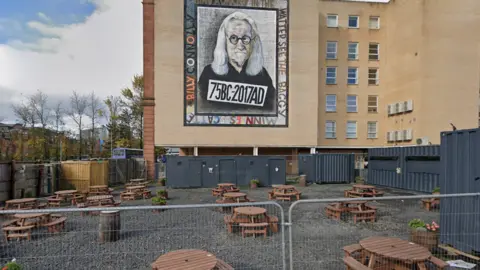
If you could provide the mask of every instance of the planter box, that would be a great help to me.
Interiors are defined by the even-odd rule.
[[[430,250],[438,246],[439,240],[439,235],[438,231],[434,232],[429,231],[425,231],[411,230],[410,233],[410,242],[412,242],[418,244],[427,248]]]

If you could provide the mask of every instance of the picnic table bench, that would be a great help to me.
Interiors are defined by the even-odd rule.
[[[184,270],[188,269],[203,270],[213,270],[216,266],[218,262],[217,258],[212,254],[206,251],[201,250],[187,249],[183,249],[166,253],[157,258],[151,265],[153,270]]]
[[[7,242],[11,239],[15,239],[20,240],[18,239],[24,238],[28,240],[31,240],[31,230],[36,226],[32,225],[27,225],[29,226],[11,226],[3,227],[2,229],[4,233],[5,238]]]
[[[229,193],[240,192],[240,189],[236,187],[236,185],[232,183],[221,183],[217,184],[217,187],[212,189],[212,196],[220,196],[224,194],[222,193]]]
[[[42,204],[38,204],[38,200],[35,198],[23,198],[21,199],[15,199],[9,200],[5,202],[5,210],[14,210],[12,209],[22,210],[33,209],[38,208],[38,206],[42,207],[44,205]]]
[[[64,229],[65,221],[68,219],[65,217],[59,217],[51,220],[50,222],[43,224],[43,226],[47,227],[48,232],[53,233],[57,233]]]
[[[301,192],[298,191],[295,187],[296,186],[288,185],[278,185],[273,187],[273,190],[272,190],[268,192],[269,200],[276,199],[284,201],[286,200],[291,201],[291,198],[294,197],[298,200],[300,200]]]
[[[244,237],[249,234],[255,235],[256,234],[263,234],[265,239],[267,235],[267,228],[269,225],[269,223],[240,223],[239,225],[241,229],[242,237]]]
[[[427,199],[421,199],[422,205],[427,211],[429,211],[434,208],[435,208],[440,205],[440,199],[436,198],[431,198]]]
[[[384,195],[384,192],[380,191],[377,190],[375,186],[360,184],[356,184],[349,190],[344,190],[344,197],[350,198],[367,197],[380,197]]]
[[[273,233],[278,232],[278,224],[279,220],[278,217],[266,214],[266,209],[259,207],[238,207],[234,209],[234,215],[228,215],[224,216],[224,221],[227,227],[228,232],[231,233],[233,232],[233,225],[238,224],[240,228],[245,227],[249,226],[242,226],[239,224],[248,224],[246,223],[255,224],[267,224],[267,225]]]
[[[358,221],[368,221],[375,222],[376,218],[376,207],[366,205],[367,201],[348,201],[344,202],[333,203],[326,206],[325,209],[326,216],[333,219],[340,220],[343,213],[349,213],[353,214],[353,220],[355,224]]]

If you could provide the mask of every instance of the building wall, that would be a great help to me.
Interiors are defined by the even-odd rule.
[[[318,82],[317,78],[318,70],[317,58],[318,30],[317,20],[318,14],[316,10],[317,2],[313,0],[297,1],[290,1],[290,10],[289,93],[289,112],[288,127],[282,128],[238,127],[221,127],[217,126],[209,127],[184,127],[183,80],[184,65],[183,52],[183,15],[184,1],[174,0],[156,0],[155,5],[155,72],[155,144],[166,146],[274,146],[311,146],[317,144],[317,117]]]
[[[461,5],[452,0],[396,0],[386,4],[374,3],[315,0],[290,1],[289,30],[289,54],[288,127],[232,127],[210,126],[184,126],[184,6],[184,0],[152,0],[155,4],[154,80],[155,84],[155,144],[163,146],[176,146],[185,148],[181,154],[193,153],[193,146],[204,147],[281,147],[364,148],[375,146],[383,146],[415,144],[417,138],[427,137],[432,144],[440,143],[440,131],[450,130],[450,120],[459,128],[472,128],[478,126],[478,91],[480,78],[479,61],[479,36],[473,34],[480,24],[477,14],[480,10],[480,2],[473,0],[464,0]],[[393,116],[387,116],[387,104],[413,100],[414,111]],[[387,142],[386,131],[413,129],[412,140],[394,143]],[[325,60],[326,41],[338,41],[337,60]],[[337,85],[325,85],[325,67],[337,65]],[[347,61],[347,45],[349,41],[359,42],[359,60]],[[381,45],[379,61],[368,61],[368,46],[369,42],[377,42]],[[346,97],[349,93],[357,95],[358,113],[346,113]],[[325,98],[327,94],[337,94],[337,110],[333,113],[325,112]],[[347,70],[349,66],[359,67],[359,84],[347,85]],[[325,120],[337,121],[336,139],[325,139]],[[367,83],[369,67],[379,67],[379,85],[371,86]],[[346,139],[346,121],[357,121],[357,139]],[[369,95],[378,95],[378,113],[367,113],[367,100]],[[367,121],[378,121],[377,139],[367,139]],[[326,28],[326,14],[338,14],[340,27],[336,28]],[[348,15],[360,15],[360,29],[347,29]],[[380,30],[368,30],[368,16],[380,16]]]

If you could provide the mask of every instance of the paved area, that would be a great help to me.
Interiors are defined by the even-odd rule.
[[[160,255],[173,250],[185,248],[206,249],[238,269],[282,269],[282,233],[277,233],[268,237],[242,238],[239,233],[228,234],[223,222],[224,213],[215,208],[194,208],[190,209],[174,209],[158,212],[147,210],[123,211],[121,215],[122,230],[120,241],[100,244],[98,238],[99,216],[82,216],[77,213],[65,213],[68,218],[64,232],[52,235],[41,229],[34,231],[33,240],[6,243],[3,237],[0,243],[0,257],[2,263],[14,258],[27,269],[151,269],[150,264]],[[323,210],[326,204],[299,204],[293,211],[293,238],[294,261],[295,269],[345,269],[341,262],[342,252],[341,247],[357,242],[361,239],[370,236],[396,236],[408,239],[408,221],[414,218],[421,218],[427,221],[438,220],[438,213],[423,211],[418,200],[412,201],[396,201],[372,202],[378,209],[378,221],[372,224],[368,223],[355,224],[349,219],[340,222],[327,219]],[[170,189],[168,205],[214,203],[216,198],[212,197],[209,189]],[[335,185],[312,185],[308,187],[300,188],[304,199],[325,198],[343,198],[343,192],[349,185],[337,184]],[[253,190],[241,189],[258,202],[267,200],[268,187]],[[149,199],[122,203],[122,205],[151,205]],[[280,217],[282,212],[279,207],[267,206],[268,213]],[[387,195],[403,195],[412,194],[393,190],[384,190]],[[282,201],[281,205],[286,213],[291,203]],[[288,241],[285,246],[288,255]],[[284,234],[288,240],[288,231]],[[162,188],[154,187],[154,191]]]

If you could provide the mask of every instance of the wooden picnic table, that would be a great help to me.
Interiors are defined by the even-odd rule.
[[[146,188],[146,186],[144,185],[137,185],[133,186],[130,186],[126,187],[126,190],[132,191],[137,190],[142,190]]]
[[[15,213],[14,218],[19,219],[18,225],[24,227],[22,226],[31,225],[33,224],[26,224],[28,219],[40,219],[34,223],[36,224],[34,225],[40,225],[40,224],[48,222],[50,218],[50,213],[36,213],[32,214],[16,214]]]
[[[113,206],[114,202],[114,199],[112,195],[95,195],[97,196],[93,196],[87,197],[87,202],[88,200],[89,204],[96,205],[102,205],[106,204],[107,205],[112,204]],[[103,202],[109,202],[107,203],[101,203]]]
[[[108,189],[108,186],[106,185],[93,185],[95,186],[91,186],[88,188],[92,190],[99,189]]]
[[[238,207],[234,209],[234,214],[232,218],[235,222],[239,215],[240,216],[245,216],[249,218],[250,223],[255,223],[255,218],[257,218],[260,216],[265,217],[268,221],[268,218],[266,212],[267,212],[265,208],[257,207]]]
[[[218,183],[217,186],[220,187],[224,187],[222,188],[229,187],[233,187],[236,185],[232,183]]]
[[[356,190],[375,190],[376,188],[375,186],[362,184],[355,184],[354,186],[353,184],[353,189]]]
[[[426,269],[425,262],[429,260],[432,255],[428,249],[422,246],[398,238],[382,237],[370,237],[360,241],[360,246],[366,251],[370,258],[368,268],[374,269],[377,257],[384,258],[391,261],[395,265],[395,269],[409,269],[412,267],[406,267],[406,264],[410,265],[414,264],[418,266],[418,269]]]
[[[230,200],[233,202],[238,202],[238,203],[242,201],[248,201],[247,196],[247,194],[239,192],[226,192],[228,193],[224,193],[223,196],[225,200]]]
[[[206,251],[201,250],[187,249],[169,252],[163,255],[158,258],[155,262],[151,264],[153,270],[185,270],[189,269],[202,270],[213,270],[217,263],[217,258],[212,254]]]
[[[24,198],[20,199],[14,199],[6,201],[5,209],[18,209],[25,208],[26,205],[37,204],[37,199],[35,198]]]
[[[274,186],[272,191],[269,191],[269,199],[291,200],[291,197],[296,197],[298,201],[300,198],[301,192],[298,191],[295,186],[291,185],[278,185]]]

